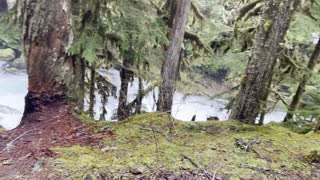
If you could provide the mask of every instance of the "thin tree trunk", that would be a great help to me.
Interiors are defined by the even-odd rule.
[[[231,112],[230,119],[234,119],[249,124],[254,124],[257,116],[260,112],[262,106],[268,98],[270,83],[272,79],[273,72],[276,62],[276,60],[281,50],[281,46],[280,45],[283,41],[290,24],[291,19],[300,1],[298,0],[265,0],[265,4],[260,25],[258,27],[252,51],[252,54],[249,60],[245,75],[245,77],[242,82],[241,87]]]
[[[70,2],[66,0],[28,0],[23,2],[23,8],[22,12],[24,12],[23,23],[23,36],[24,52],[27,61],[28,83],[28,93],[26,97],[26,103],[24,117],[33,112],[40,111],[46,106],[59,101],[61,101],[68,103],[74,102],[76,106],[81,106],[83,98],[83,65],[79,58],[74,58],[68,55],[67,51],[72,41]],[[23,119],[21,123],[25,123]]]
[[[7,0],[0,0],[0,12],[4,12],[8,10],[8,5]]]
[[[175,89],[179,61],[181,49],[184,37],[185,30],[187,23],[191,4],[191,0],[177,0],[177,6],[176,13],[173,19],[173,28],[171,34],[171,41],[168,49],[167,54],[166,60],[162,68],[161,77],[162,75],[162,83],[159,89],[159,96],[157,109],[161,112],[166,112],[171,113],[172,106],[173,102],[173,97]]]
[[[285,122],[293,118],[293,113],[298,109],[301,102],[302,97],[305,91],[305,89],[309,81],[312,76],[312,74],[314,71],[316,65],[319,61],[320,55],[320,38],[311,57],[307,67],[310,72],[309,74],[309,72],[304,75],[302,80],[299,84],[295,94],[288,110],[287,116],[285,117],[284,122]]]
[[[90,117],[93,118],[94,118],[94,114],[95,98],[95,92],[96,88],[95,87],[96,73],[96,69],[95,69],[96,67],[94,63],[90,65],[90,79],[89,96],[89,107],[88,112]]]
[[[320,117],[318,116],[316,120],[316,124],[313,130],[315,132],[320,132]]]

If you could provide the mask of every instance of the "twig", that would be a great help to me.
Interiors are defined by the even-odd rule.
[[[15,142],[27,134],[33,130],[28,130],[30,131],[27,131],[22,134],[13,140],[6,144],[6,146],[0,153],[4,153],[3,152],[8,150],[9,152],[12,147],[14,142]]]
[[[198,168],[199,167],[197,163],[195,162],[189,157],[183,154],[181,154],[183,158],[189,160],[194,167]]]
[[[245,150],[246,151],[250,151],[250,150],[256,154],[262,159],[266,160],[264,156],[255,149],[252,145],[252,143],[256,142],[257,141],[248,142],[248,143],[246,142],[241,138],[237,139],[236,138],[236,142],[237,146],[239,146]]]
[[[223,168],[226,164],[223,164],[217,168],[213,176],[212,180],[215,180],[216,178],[216,176],[219,170]]]
[[[283,174],[280,170],[276,170],[269,168],[265,168],[253,166],[245,165],[246,164],[241,164],[237,167],[250,169],[260,172],[264,172],[262,173],[267,172],[279,174]]]
[[[157,160],[159,159],[159,153],[158,144],[158,140],[156,136],[155,130],[153,126],[154,125],[150,126],[153,128],[151,129],[153,134],[153,136],[155,140],[155,146],[156,150]]]
[[[279,101],[280,99],[282,103],[287,107],[289,107],[288,103],[287,103],[281,95],[276,91],[270,88],[268,88],[271,92],[275,94],[278,99],[279,97]]]

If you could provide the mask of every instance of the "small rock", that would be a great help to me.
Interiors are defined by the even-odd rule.
[[[171,175],[165,178],[168,180],[178,180],[180,178],[174,175]]]
[[[130,169],[130,173],[134,175],[142,175],[142,171],[138,169]]]
[[[0,49],[0,61],[9,61],[15,58],[15,53],[12,49],[8,48],[4,49]]]
[[[86,174],[84,178],[84,180],[95,180],[95,178],[90,174]]]
[[[33,170],[33,172],[37,171],[41,171],[41,168],[42,170],[45,164],[45,162],[41,160],[38,160],[33,166],[32,172]]]
[[[6,160],[2,162],[2,165],[7,166],[11,165],[12,163],[10,160]]]
[[[200,168],[195,169],[192,173],[193,175],[194,176],[199,175],[202,171]]]
[[[26,63],[24,58],[18,58],[14,60],[9,62],[9,64],[8,62],[9,68],[13,68],[19,70],[26,70]]]
[[[219,121],[219,118],[216,116],[211,116],[207,118],[207,121]]]
[[[104,153],[109,151],[113,151],[119,149],[116,147],[110,147],[109,146],[102,148],[101,151],[102,152]]]

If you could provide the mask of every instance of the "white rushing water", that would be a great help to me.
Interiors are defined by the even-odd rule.
[[[174,95],[172,111],[172,116],[179,120],[190,121],[195,114],[196,116],[196,121],[205,121],[209,117],[215,116],[222,120],[227,120],[229,115],[228,111],[225,108],[229,101],[224,99],[217,98],[212,100],[210,97],[204,96],[190,95],[186,96],[180,92],[176,92]],[[156,101],[154,97],[158,98],[158,91],[156,88],[154,91],[146,95],[143,100],[142,105],[142,110],[146,112],[152,112],[156,111]],[[117,97],[119,97],[119,91],[121,83],[120,78],[119,71],[115,70],[111,70],[107,71],[101,71],[100,73],[109,79],[117,88]],[[268,123],[272,121],[282,121],[286,114],[282,109],[276,108],[273,112],[266,114],[265,119],[265,123]],[[117,98],[113,97],[109,97],[106,107],[107,112],[106,119],[110,120],[116,112],[116,108],[119,102]],[[128,94],[128,103],[132,101],[137,96],[138,92],[138,78],[134,78],[133,82],[129,83]],[[101,100],[100,96],[96,93],[95,119],[99,119],[99,117],[102,111]],[[144,90],[148,87],[149,83],[144,82]]]
[[[27,92],[27,76],[23,73],[11,74],[5,73],[0,71],[0,126],[1,126],[9,130],[15,128],[20,122],[24,108],[24,98]],[[204,121],[211,116],[216,116],[221,120],[226,120],[228,116],[228,112],[224,108],[228,101],[223,99],[214,99],[204,96],[198,96],[194,95],[186,96],[182,93],[176,92],[174,96],[173,109],[172,114],[176,119],[190,121],[193,116],[196,115],[196,121]],[[142,110],[146,112],[152,112],[156,110],[154,97],[157,97],[157,90],[154,91],[146,95],[143,101],[143,106]],[[114,70],[100,72],[105,75],[117,88],[117,97],[119,97],[120,81],[119,71]],[[108,113],[106,116],[106,120],[111,120],[115,112],[118,105],[118,99],[114,97],[109,97],[106,107]],[[266,115],[265,119],[265,123],[269,123],[271,121],[281,121],[284,117],[286,113],[277,108],[274,112]],[[129,84],[128,97],[128,102],[131,102],[136,96],[138,92],[138,80],[136,77],[133,82]],[[96,119],[98,119],[102,110],[101,105],[101,98],[97,95],[95,108],[96,114]],[[145,88],[149,85],[146,81],[144,84]],[[0,62],[0,68],[3,63]]]
[[[27,75],[23,73],[11,74],[5,73],[0,70],[0,126],[1,126],[6,129],[12,129],[16,127],[20,122],[24,108],[24,98],[27,92]],[[3,62],[0,62],[0,67],[2,66]]]

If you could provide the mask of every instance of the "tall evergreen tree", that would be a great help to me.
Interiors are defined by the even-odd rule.
[[[71,16],[70,1],[66,0],[29,0],[23,2],[23,10],[24,14],[23,23],[23,38],[24,52],[27,61],[28,85],[28,93],[26,97],[25,116],[29,114],[40,110],[47,105],[59,101],[68,102],[72,101],[81,106],[83,101],[83,63],[77,58],[68,55],[67,51],[72,41]]]
[[[277,59],[281,50],[281,44],[284,40],[287,31],[289,27],[293,15],[296,9],[299,4],[300,0],[266,0],[262,14],[262,18],[257,30],[255,37],[251,55],[247,66],[244,79],[242,81],[240,89],[231,111],[230,119],[234,119],[249,124],[254,124],[256,119],[262,108],[260,107],[264,107],[268,97],[270,84],[272,80],[273,72]]]
[[[320,38],[311,57],[307,67],[309,71],[303,76],[302,80],[299,84],[295,94],[291,103],[288,110],[290,110],[285,118],[285,122],[293,118],[293,112],[297,110],[298,109],[301,102],[302,97],[308,82],[312,76],[312,74],[314,71],[316,65],[319,61],[320,55]]]
[[[162,78],[162,82],[160,86],[158,104],[158,110],[162,112],[167,112],[171,113],[172,106],[173,102],[173,98],[178,70],[179,60],[186,27],[189,13],[191,5],[191,0],[176,0],[176,10],[175,14],[173,18],[173,23],[172,31],[170,37],[170,43],[167,52],[166,60],[163,65],[161,73]]]

